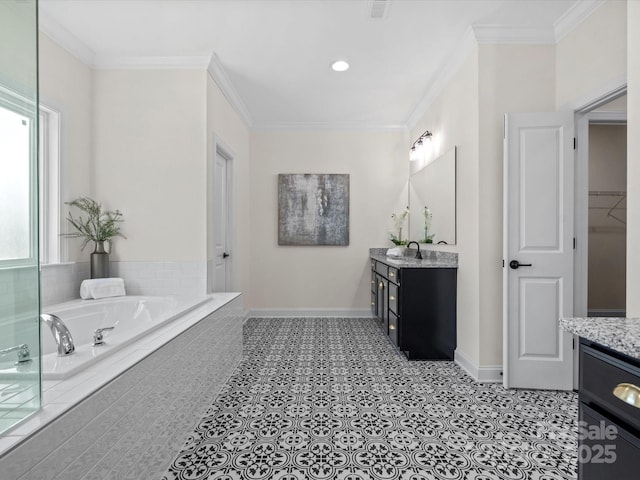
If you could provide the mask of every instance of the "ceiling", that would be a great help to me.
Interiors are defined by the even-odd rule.
[[[583,19],[603,2],[596,0],[39,0],[41,30],[95,68],[128,67],[206,66],[214,54],[213,65],[224,91],[252,127],[405,127],[436,86],[447,68],[469,39],[529,43],[554,43],[568,28]],[[344,58],[352,65],[348,71],[339,74],[330,70],[330,62]],[[383,18],[372,18],[373,7]]]

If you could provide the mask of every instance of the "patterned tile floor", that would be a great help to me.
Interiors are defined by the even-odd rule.
[[[163,479],[182,479],[367,480],[474,479],[478,480],[527,479],[536,480],[575,479],[577,463],[577,397],[571,392],[508,390],[497,384],[477,384],[453,362],[408,361],[390,345],[374,319],[299,318],[291,319],[250,319],[245,326],[245,354],[242,362],[170,466]]]

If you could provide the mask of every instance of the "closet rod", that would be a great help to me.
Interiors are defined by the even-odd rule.
[[[608,196],[621,197],[625,197],[628,193],[625,191],[589,191],[589,196]]]

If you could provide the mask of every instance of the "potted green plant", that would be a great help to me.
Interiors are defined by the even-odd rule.
[[[109,254],[105,247],[105,242],[111,243],[112,239],[117,236],[127,238],[120,232],[120,224],[123,220],[120,210],[110,211],[104,211],[101,204],[89,197],[80,197],[70,202],[65,202],[68,206],[77,208],[86,215],[74,216],[70,210],[67,219],[76,231],[63,235],[72,238],[82,238],[81,250],[83,250],[90,241],[94,241],[94,250],[91,256],[90,266],[91,278],[109,278]]]

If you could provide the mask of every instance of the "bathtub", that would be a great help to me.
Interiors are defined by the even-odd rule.
[[[65,379],[133,343],[150,335],[153,331],[177,318],[206,301],[206,299],[180,299],[172,297],[124,296],[97,300],[76,300],[43,308],[43,313],[54,314],[62,320],[70,331],[75,345],[75,352],[67,356],[58,356],[56,343],[49,327],[41,321],[42,380],[56,380]],[[92,347],[95,329],[113,327],[113,330],[103,331],[104,345]]]
[[[2,478],[20,478],[29,467],[56,455],[49,455],[59,445],[89,430],[101,436],[104,423],[99,427],[86,427],[102,413],[112,411],[115,416],[107,423],[115,425],[120,418],[122,409],[106,409],[120,399],[130,407],[131,398],[126,397],[132,384],[148,388],[149,398],[167,398],[168,405],[178,400],[181,391],[167,392],[165,385],[155,383],[135,367],[144,364],[151,370],[158,368],[169,370],[182,368],[174,358],[183,351],[171,345],[189,346],[189,354],[199,358],[220,358],[219,364],[213,364],[220,372],[220,378],[227,378],[242,358],[242,326],[246,317],[241,292],[222,292],[195,299],[183,299],[179,297],[121,297],[105,300],[79,300],[42,308],[42,312],[57,314],[68,325],[76,346],[75,353],[67,357],[58,357],[52,334],[46,324],[42,329],[43,354],[42,406],[12,430],[0,436],[0,470]],[[39,375],[39,358],[33,357],[33,363],[15,367],[11,358],[5,370],[0,364],[0,378],[23,379],[27,376]],[[117,323],[115,330],[103,332],[106,345],[92,348],[93,330]],[[63,467],[56,460],[50,471],[60,475]],[[83,435],[82,440],[68,442],[83,449],[87,439]],[[148,430],[148,424],[143,423],[136,435],[143,436]],[[194,341],[194,335],[210,337],[210,342]],[[131,430],[121,429],[121,438],[129,435]],[[189,434],[190,430],[175,435],[181,438]],[[29,439],[43,447],[33,450],[33,444]],[[53,431],[50,423],[59,422]],[[113,380],[124,377],[123,384]],[[197,329],[195,334],[189,334],[191,328]],[[84,450],[72,455],[80,457]],[[196,371],[194,382],[199,386]],[[86,408],[74,408],[82,403]],[[39,473],[32,478],[43,478]],[[90,411],[96,415],[86,415]]]

